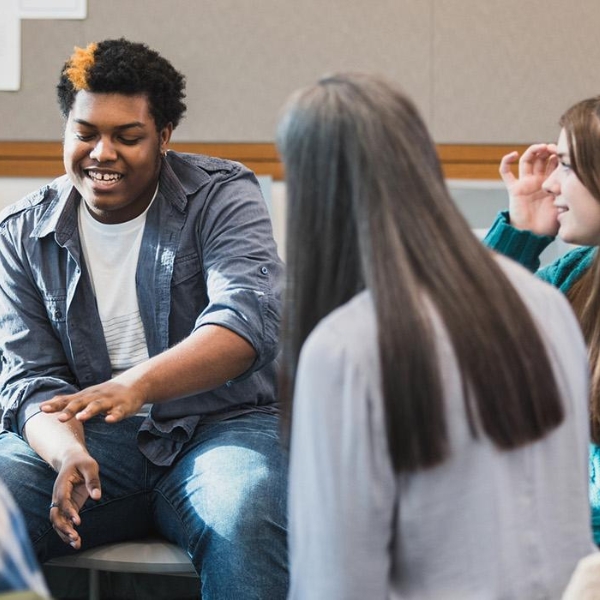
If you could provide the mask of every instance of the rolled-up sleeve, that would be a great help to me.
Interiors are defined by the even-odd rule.
[[[208,304],[196,320],[196,328],[209,324],[226,327],[247,340],[256,351],[257,357],[253,367],[245,376],[272,361],[276,356],[281,307],[282,263],[278,255],[268,211],[257,181],[253,174],[242,167],[238,172],[216,184],[208,195],[199,236],[207,288]]]

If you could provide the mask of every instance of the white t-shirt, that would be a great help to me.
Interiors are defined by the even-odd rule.
[[[82,247],[94,290],[111,363],[113,377],[127,369],[149,358],[145,334],[139,310],[136,287],[136,272],[140,247],[148,209],[133,220],[117,224],[105,224],[94,219],[82,200],[79,209],[79,224]]]

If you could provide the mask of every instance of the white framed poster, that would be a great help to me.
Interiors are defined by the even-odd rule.
[[[19,15],[21,19],[85,19],[87,16],[87,0],[19,0]]]
[[[0,20],[0,91],[16,91],[20,89],[21,69],[21,30],[18,6],[18,0],[0,0],[0,6],[2,10],[2,17]]]

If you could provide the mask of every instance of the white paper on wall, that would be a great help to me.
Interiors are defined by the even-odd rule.
[[[19,14],[21,19],[85,19],[87,15],[87,0],[19,0]]]
[[[2,16],[0,19],[0,91],[16,91],[20,89],[21,69],[21,35],[18,0],[0,0],[0,13]]]

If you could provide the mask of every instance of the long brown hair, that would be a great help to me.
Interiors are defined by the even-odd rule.
[[[600,201],[600,95],[576,103],[563,114],[559,122],[565,131],[569,150],[571,167],[575,174],[596,200]],[[590,266],[568,291],[567,295],[578,318],[587,344],[591,376],[591,392],[590,409],[591,435],[594,442],[600,443],[600,259],[597,252]]]
[[[542,437],[563,420],[563,408],[545,348],[528,310],[488,250],[482,246],[449,196],[433,143],[418,112],[408,98],[385,80],[362,74],[338,74],[296,93],[287,105],[278,129],[278,145],[284,162],[288,195],[287,240],[287,276],[282,344],[282,395],[289,416],[300,349],[317,322],[366,286],[371,292],[376,312],[388,445],[395,470],[405,472],[441,463],[450,452],[436,344],[426,297],[441,317],[456,353],[465,392],[465,411],[474,437],[482,430],[501,449],[511,449]]]

